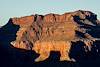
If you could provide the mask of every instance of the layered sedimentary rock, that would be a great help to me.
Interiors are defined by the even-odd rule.
[[[60,45],[60,42],[58,41],[68,42],[66,41],[70,42],[70,47],[73,42],[77,42],[80,41],[84,43],[84,48],[83,48],[86,52],[91,51],[92,46],[95,41],[99,40],[100,36],[100,22],[97,18],[97,15],[89,11],[78,10],[78,11],[66,13],[62,14],[62,15],[50,13],[51,14],[41,15],[37,15],[39,14],[28,16],[17,18],[11,18],[12,24],[20,26],[19,27],[19,28],[16,34],[16,39],[10,43],[15,47],[20,48],[28,50],[30,50],[34,49],[34,43],[35,45],[37,41],[39,41],[41,45],[41,42],[49,44],[50,42],[52,45],[56,45],[53,43],[58,42],[59,42]],[[69,52],[66,53],[69,54]],[[62,48],[61,51],[63,48],[62,46]],[[45,46],[47,46],[46,44]],[[53,51],[52,49],[51,51]],[[98,52],[98,49],[97,50]]]

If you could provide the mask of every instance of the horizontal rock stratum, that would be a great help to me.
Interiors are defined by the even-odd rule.
[[[17,18],[11,18],[7,24],[3,27],[2,28],[1,34],[3,33],[2,31],[10,32],[9,31],[11,29],[5,30],[6,27],[6,29],[12,26],[9,25],[12,25],[18,26],[18,31],[16,33],[15,40],[10,41],[10,42],[14,47],[28,50],[32,50],[41,55],[34,61],[42,61],[48,58],[50,54],[50,51],[60,51],[61,57],[60,56],[60,61],[65,61],[63,60],[72,61],[76,61],[73,59],[71,59],[69,55],[73,45],[77,45],[77,42],[82,42],[83,44],[83,47],[82,45],[82,44],[78,45],[79,47],[82,46],[82,48],[78,48],[80,49],[84,49],[82,50],[86,52],[91,52],[93,47],[96,51],[97,52],[99,52],[99,48],[98,50],[97,47],[94,43],[97,41],[100,41],[100,26],[100,22],[97,18],[97,15],[93,13],[90,11],[78,10],[78,11],[66,13],[62,14],[62,15],[50,13],[51,14],[41,15],[37,15],[39,14],[34,15],[21,17]],[[13,33],[14,32],[10,33],[13,34]],[[8,24],[8,27],[5,26],[7,26]],[[13,29],[14,31],[14,26]]]

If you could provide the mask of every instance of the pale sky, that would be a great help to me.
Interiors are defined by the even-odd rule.
[[[10,18],[14,17],[18,17],[25,16],[33,14],[40,14],[55,13],[62,14],[66,12],[74,11],[79,10],[88,10],[93,12],[97,14],[98,15],[98,19],[100,19],[100,6],[99,8],[100,4],[100,0],[0,0],[0,26],[4,25],[5,24],[6,24],[9,19]]]

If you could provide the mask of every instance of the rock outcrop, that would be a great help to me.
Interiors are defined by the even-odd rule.
[[[72,43],[77,42],[83,42],[84,44],[83,48],[85,52],[93,51],[91,49],[93,48],[95,41],[100,41],[100,33],[99,35],[100,31],[100,22],[97,18],[97,15],[89,11],[78,10],[78,11],[66,13],[62,14],[63,15],[56,14],[50,13],[52,14],[40,15],[36,14],[36,15],[27,16],[18,18],[12,18],[10,19],[12,24],[19,26],[19,28],[16,34],[16,39],[13,41],[11,41],[11,44],[15,47],[24,49],[28,50],[32,50],[34,48],[34,44],[38,41],[43,42],[49,42],[53,41],[57,42],[62,41],[66,41],[64,42],[68,41]],[[100,50],[96,48],[97,52]],[[68,55],[71,52],[67,52]],[[75,45],[77,45],[76,43]],[[70,48],[69,50],[71,50]]]

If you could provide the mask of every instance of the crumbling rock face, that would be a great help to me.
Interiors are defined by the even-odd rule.
[[[77,42],[80,41],[84,43],[84,51],[89,52],[87,51],[91,51],[92,46],[95,41],[99,40],[100,36],[100,22],[97,18],[97,15],[89,11],[78,10],[78,11],[66,13],[61,15],[57,14],[54,14],[50,13],[52,14],[42,15],[36,15],[38,14],[34,15],[28,16],[17,18],[12,18],[12,22],[15,26],[16,25],[20,26],[19,30],[17,31],[16,36],[17,36],[15,41],[12,41],[11,44],[15,47],[24,49],[31,50],[34,48],[34,44],[38,41],[42,43],[43,41],[43,43],[48,42],[47,44],[51,43],[53,45],[54,42],[58,42],[60,41],[67,42],[67,41],[71,43],[73,42]],[[67,52],[68,55],[71,52]],[[61,43],[60,45],[62,45]],[[47,46],[46,44],[45,46]],[[94,34],[95,33],[97,34]]]

